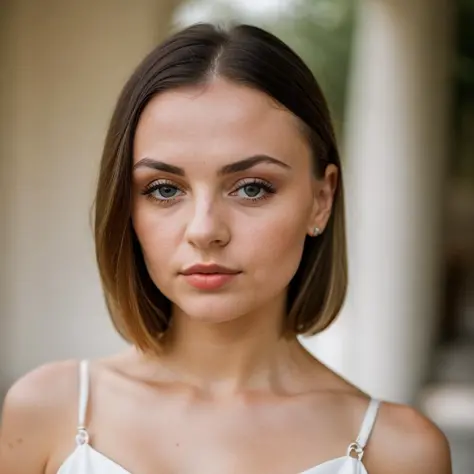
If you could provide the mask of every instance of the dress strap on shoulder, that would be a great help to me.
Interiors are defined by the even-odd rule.
[[[356,443],[362,450],[366,447],[368,441],[377,417],[378,411],[381,403],[380,400],[375,399],[371,399],[361,426],[360,431],[357,438]]]
[[[90,379],[89,372],[89,362],[86,360],[81,360],[79,368],[79,394],[78,417],[78,422],[76,440],[78,445],[86,444],[89,440],[89,436],[86,429],[86,419],[89,395],[89,383]]]
[[[79,395],[78,418],[78,428],[85,428],[87,409],[89,394],[89,364],[87,360],[83,360],[80,362],[79,381]]]

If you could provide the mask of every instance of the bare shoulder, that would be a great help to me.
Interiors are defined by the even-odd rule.
[[[367,450],[369,467],[374,474],[393,474],[402,472],[406,474],[451,474],[451,460],[449,444],[445,435],[432,421],[410,406],[388,403],[382,403],[373,435]]]
[[[8,472],[13,474],[28,472],[34,474],[43,472],[54,444],[62,436],[62,432],[68,427],[69,419],[73,423],[74,412],[73,408],[77,398],[77,371],[78,363],[74,361],[66,361],[44,365],[32,371],[21,378],[13,385],[7,393],[2,410],[2,424],[0,434],[0,472]]]
[[[451,474],[451,458],[449,445],[446,436],[433,422],[412,407],[405,405],[383,402],[380,407],[372,433],[370,437],[364,458],[369,474]],[[351,423],[352,429],[360,424],[368,405],[370,397],[355,386],[323,365],[323,371],[319,373],[319,380],[323,380],[330,392],[333,405],[331,410],[333,418],[338,420],[338,425],[344,426],[345,421],[352,418]]]

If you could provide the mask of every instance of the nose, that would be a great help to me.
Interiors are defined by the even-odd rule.
[[[230,230],[224,218],[225,211],[219,208],[218,202],[207,200],[201,200],[194,205],[193,214],[186,227],[185,237],[188,243],[194,247],[200,249],[208,249],[214,247],[224,247],[230,242],[231,236]]]

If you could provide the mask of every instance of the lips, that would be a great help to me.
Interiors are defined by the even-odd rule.
[[[241,273],[237,270],[236,270],[215,264],[197,264],[187,268],[181,272],[183,275],[202,274],[222,274],[229,275]]]
[[[181,272],[181,274],[187,283],[197,289],[202,290],[216,290],[223,287],[229,283],[241,273],[240,271],[215,264],[198,264],[187,268]]]

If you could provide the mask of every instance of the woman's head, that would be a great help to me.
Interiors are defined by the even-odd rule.
[[[192,319],[220,323],[255,313],[278,301],[285,315],[282,330],[288,334],[319,332],[333,320],[342,305],[347,284],[342,183],[339,158],[327,106],[315,79],[300,59],[284,43],[258,28],[243,25],[224,31],[210,25],[196,25],[177,33],[149,54],[126,83],[114,112],[104,148],[97,193],[95,226],[97,257],[109,309],[120,334],[143,350],[154,350],[170,324],[174,307]],[[202,276],[201,272],[217,272],[222,275]]]

